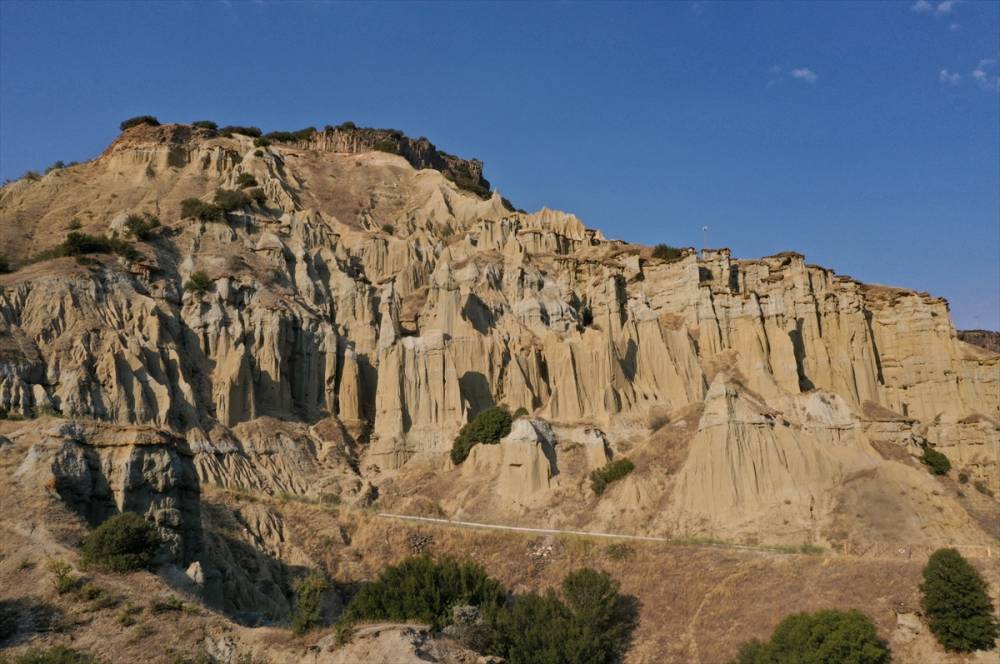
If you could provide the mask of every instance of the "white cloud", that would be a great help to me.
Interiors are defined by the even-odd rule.
[[[959,84],[961,76],[958,72],[950,72],[946,69],[942,69],[939,74],[939,81],[943,84],[951,86],[955,86]]]
[[[971,76],[983,89],[992,90],[1000,90],[1000,76],[995,71],[997,63],[995,59],[982,59],[976,68],[971,72]]]
[[[794,78],[806,81],[808,83],[813,84],[818,80],[818,75],[809,68],[804,67],[791,70],[791,76]]]
[[[917,0],[911,7],[911,11],[918,13],[931,14],[942,16],[951,13],[959,0],[945,0],[935,3],[928,0]]]
[[[945,0],[940,2],[935,9],[935,13],[940,15],[950,13],[956,4],[957,0]]]

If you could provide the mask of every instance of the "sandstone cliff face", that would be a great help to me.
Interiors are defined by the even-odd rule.
[[[164,224],[131,260],[105,255],[83,266],[66,257],[33,263],[0,278],[0,412],[24,415],[53,411],[72,418],[152,427],[186,443],[200,482],[367,502],[375,497],[374,485],[410,466],[449,472],[446,455],[456,431],[477,412],[495,404],[526,408],[540,424],[522,424],[503,445],[475,450],[469,467],[494,467],[501,500],[525,514],[586,493],[586,475],[600,459],[627,452],[671,415],[705,403],[684,467],[671,480],[631,478],[619,492],[627,508],[640,512],[675,495],[657,527],[696,531],[726,528],[741,534],[778,519],[791,531],[817,533],[848,479],[886,463],[872,445],[894,445],[911,457],[925,440],[945,450],[957,467],[990,484],[999,482],[1000,356],[958,341],[944,301],[921,293],[861,284],[790,254],[736,261],[727,250],[689,252],[675,262],[654,259],[646,248],[606,239],[569,214],[512,212],[497,193],[482,199],[451,182],[462,168],[482,184],[480,164],[461,165],[409,138],[402,156],[370,150],[381,137],[322,131],[309,140],[257,149],[247,137],[222,138],[186,126],[127,130],[98,160],[4,187],[0,195],[0,241],[17,263],[61,242],[74,218],[90,233],[109,233],[130,212],[156,213]],[[267,199],[214,223],[180,218],[180,200],[229,188],[245,173],[255,176]],[[541,425],[600,431],[600,446],[537,433]],[[188,293],[183,284],[198,270],[214,282],[206,294]],[[580,507],[551,511],[554,519],[580,520]],[[459,505],[454,493],[441,504]]]

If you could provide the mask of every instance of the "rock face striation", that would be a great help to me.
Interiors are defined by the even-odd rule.
[[[338,127],[262,147],[240,134],[224,137],[191,126],[128,128],[97,160],[6,185],[0,192],[0,246],[18,270],[0,277],[0,411],[8,417],[59,414],[66,419],[155,432],[170,444],[132,442],[110,454],[82,441],[64,442],[55,462],[67,502],[127,504],[129,487],[140,475],[149,486],[143,510],[181,533],[197,483],[361,502],[407,493],[476,513],[468,485],[489,477],[492,509],[553,522],[611,524],[612,509],[593,508],[585,477],[600,464],[629,453],[651,460],[601,498],[634,518],[617,524],[647,531],[830,540],[840,525],[848,488],[874,473],[929,492],[927,473],[913,460],[930,444],[970,477],[1000,489],[1000,355],[959,340],[943,300],[924,293],[860,283],[787,253],[755,260],[735,260],[727,249],[683,252],[674,260],[660,260],[646,247],[606,238],[567,212],[517,212],[482,178],[482,164],[441,153],[429,142],[388,131]],[[485,408],[500,404],[529,413],[498,446],[477,446],[464,468],[453,468],[447,454],[458,429]],[[146,240],[133,239],[134,255],[97,254],[77,260],[52,254],[69,232],[124,235],[127,215],[146,213],[162,222]],[[249,174],[261,193],[212,222],[182,216],[181,202],[191,197],[211,202],[217,189],[236,190]],[[655,441],[694,409],[702,409],[696,428],[663,448]],[[178,534],[177,561],[187,563],[202,549],[194,534]],[[932,537],[980,532],[962,520]],[[428,471],[455,479],[435,488],[420,483]],[[185,287],[195,272],[208,276],[208,290]]]

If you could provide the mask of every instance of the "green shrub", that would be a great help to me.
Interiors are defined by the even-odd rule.
[[[512,418],[506,407],[500,406],[489,408],[481,412],[470,422],[464,425],[455,439],[451,452],[451,458],[454,464],[461,464],[467,457],[472,447],[479,443],[494,444],[510,433]]]
[[[0,254],[0,274],[12,272],[12,268],[10,263],[6,256]]]
[[[998,625],[988,593],[986,584],[976,569],[955,549],[943,548],[933,553],[923,571],[923,582],[920,587],[923,594],[922,605],[931,631],[944,648],[953,651],[991,650],[995,647],[998,634]]]
[[[264,135],[265,138],[273,142],[293,142],[307,140],[316,132],[316,127],[309,127],[295,131],[274,131]]]
[[[393,225],[387,223],[382,225],[381,230],[385,233],[391,235],[395,234],[395,229]]]
[[[75,218],[70,221],[68,228],[70,230],[78,230],[82,228],[82,222],[77,218]]]
[[[217,123],[207,120],[201,120],[192,122],[192,126],[198,128],[206,129],[212,131],[217,131],[218,127]]]
[[[376,581],[363,585],[347,606],[342,619],[345,624],[362,620],[419,620],[439,629],[450,621],[452,606],[465,605],[500,607],[505,594],[501,585],[486,575],[482,568],[473,563],[446,558],[436,562],[427,555],[407,559],[399,564],[386,568]]]
[[[923,446],[923,452],[920,458],[921,462],[926,465],[933,474],[938,475],[944,475],[948,473],[951,467],[950,461],[943,453],[939,452],[925,443]]]
[[[498,610],[489,611],[487,615],[487,648],[490,653],[504,657],[509,664],[560,664],[564,663],[609,664],[620,660],[636,620],[635,607],[618,592],[618,583],[604,572],[584,568],[568,574],[560,588],[560,595],[551,589],[544,595],[531,593],[517,597]]]
[[[129,572],[149,567],[161,543],[156,528],[139,515],[131,512],[124,512],[108,519],[89,534],[84,541],[81,560],[86,565],[120,573]]]
[[[185,610],[185,604],[179,597],[171,596],[164,599],[156,600],[150,604],[149,610],[152,614],[156,615],[173,612],[181,612]]]
[[[595,494],[601,495],[610,483],[623,478],[635,469],[633,462],[626,458],[621,458],[608,463],[604,467],[592,471],[590,475],[591,487]]]
[[[72,567],[64,561],[57,559],[51,559],[46,562],[46,567],[49,572],[53,574],[53,585],[59,594],[64,594],[68,592],[74,591],[81,585],[81,579],[79,576],[72,574]]]
[[[58,160],[45,169],[45,174],[48,174],[53,171],[65,168],[66,164],[60,160]]]
[[[91,254],[114,253],[129,259],[135,258],[137,253],[130,243],[114,237],[108,238],[102,235],[92,235],[76,231],[69,232],[64,241],[52,251],[52,257],[61,256],[82,256]],[[43,258],[48,258],[47,253]]]
[[[623,560],[629,558],[634,554],[634,550],[631,545],[624,543],[615,543],[607,546],[606,551],[609,557],[615,560]]]
[[[235,134],[243,135],[254,138],[262,136],[262,132],[259,128],[251,126],[241,126],[227,125],[219,129],[219,135],[225,137],[229,137]]]
[[[232,212],[250,205],[250,198],[242,191],[220,189],[215,190],[214,202],[216,206],[226,213]]]
[[[254,187],[246,191],[248,198],[260,207],[264,206],[267,200],[267,197],[263,189],[259,187]]]
[[[295,597],[291,619],[293,632],[298,635],[303,634],[312,629],[321,626],[323,614],[323,596],[330,588],[329,582],[322,573],[313,571],[308,574],[294,585]]]
[[[236,185],[241,189],[245,189],[251,187],[255,187],[259,184],[256,179],[252,174],[243,172],[236,179]]]
[[[515,420],[523,417],[527,417],[529,414],[528,410],[522,406],[516,409],[511,417]]]
[[[197,271],[192,273],[189,279],[184,285],[184,289],[195,294],[200,295],[207,293],[210,289],[213,282],[205,272],[201,271]]]
[[[675,260],[683,256],[682,250],[666,244],[660,243],[653,248],[652,254],[653,258],[664,260]]]
[[[41,175],[36,171],[32,170],[28,170],[22,175],[22,179],[26,179],[30,181],[36,181],[40,179]]]
[[[994,496],[994,492],[987,486],[986,482],[979,480],[974,481],[974,486],[977,491],[985,495],[992,497]]]
[[[373,148],[378,151],[394,154],[400,154],[400,149],[398,141],[388,138],[383,138],[376,142]]]
[[[817,663],[886,664],[891,661],[890,654],[886,646],[878,637],[875,627],[865,614],[857,610],[842,611],[834,610],[823,610],[813,613],[799,613],[784,619],[776,628],[769,642],[752,641],[743,645],[732,664],[808,664]]]
[[[152,235],[152,231],[160,226],[160,220],[155,216],[148,213],[140,214],[130,214],[126,219],[124,225],[125,233],[142,241],[148,241]]]
[[[347,131],[354,130],[358,128],[354,122],[350,121],[345,121],[336,126],[328,125],[323,129],[327,133],[331,133],[338,130],[343,131]]]
[[[223,219],[223,210],[219,207],[196,198],[189,198],[182,201],[181,206],[181,212],[182,218],[191,218],[203,221],[218,221]]]
[[[87,654],[61,646],[56,646],[49,648],[35,647],[19,655],[13,660],[12,664],[100,664],[101,660],[96,659]]]
[[[160,124],[156,117],[150,115],[134,116],[120,123],[120,129],[123,131],[132,127],[142,125],[159,126]]]
[[[263,136],[255,138],[254,143],[254,147],[268,147],[272,144],[271,140]]]
[[[964,484],[968,483],[969,479],[969,475],[965,472],[960,472],[958,475],[958,479],[959,483]]]
[[[255,157],[262,157],[264,154],[263,150],[257,149],[253,153]]]

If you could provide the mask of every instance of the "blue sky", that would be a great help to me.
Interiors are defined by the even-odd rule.
[[[55,161],[92,159],[115,137],[121,119],[150,112],[166,122],[205,119],[285,130],[350,120],[427,136],[444,150],[485,160],[487,177],[506,196],[529,211],[544,205],[569,210],[610,236],[641,242],[700,246],[702,225],[710,226],[709,245],[729,247],[743,258],[796,249],[812,261],[860,279],[929,291],[949,298],[958,326],[1000,329],[1000,105],[998,101],[1000,3],[933,1],[833,3],[680,2],[668,4],[443,4],[360,4],[245,2],[47,3],[0,1],[0,178],[12,178]]]

